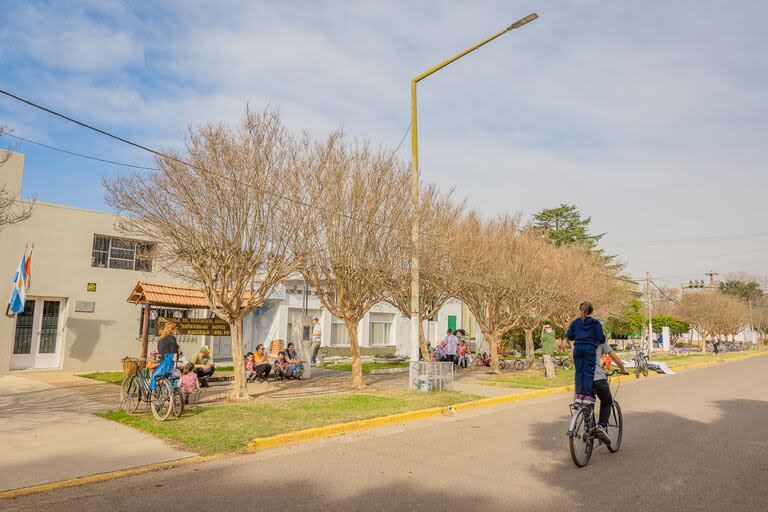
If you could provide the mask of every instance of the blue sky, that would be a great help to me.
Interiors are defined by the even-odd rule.
[[[519,210],[525,215],[562,202],[575,203],[592,218],[595,230],[608,232],[603,245],[626,261],[633,276],[649,271],[668,284],[701,277],[704,271],[768,273],[766,138],[768,134],[768,37],[764,28],[768,4],[756,1],[728,2],[606,2],[584,1],[428,2],[160,2],[16,2],[0,29],[0,87],[156,148],[179,147],[188,125],[237,119],[245,107],[278,109],[294,131],[307,130],[318,138],[336,128],[393,148],[399,143],[410,121],[409,78],[534,10],[541,19],[498,40],[422,82],[419,87],[421,168],[425,180],[451,189],[485,214]],[[46,201],[106,211],[101,178],[133,171],[67,156],[3,137],[0,144],[27,153],[24,194]],[[0,120],[21,136],[74,151],[141,165],[153,165],[151,156],[0,97]],[[398,154],[409,158],[408,140]]]

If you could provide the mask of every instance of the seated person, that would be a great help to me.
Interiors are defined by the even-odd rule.
[[[256,348],[256,353],[253,360],[254,365],[253,370],[255,375],[254,378],[263,381],[268,379],[272,367],[269,358],[266,354],[265,348],[263,344],[259,344]]]
[[[284,352],[280,351],[277,355],[277,357],[274,361],[273,366],[273,374],[277,379],[282,379],[287,377],[286,372],[287,367],[287,363]]]
[[[599,416],[598,424],[596,434],[604,443],[610,446],[611,442],[607,432],[607,427],[610,417],[612,409],[612,396],[608,380],[607,371],[609,371],[611,366],[611,361],[617,365],[621,374],[628,375],[623,362],[615,353],[606,341],[597,346],[596,353],[596,363],[593,381],[593,390],[600,401]]]
[[[197,375],[194,371],[194,364],[190,363],[185,364],[182,369],[181,384],[181,390],[184,396],[186,405],[189,403],[189,396],[198,390],[198,380]]]
[[[254,356],[253,352],[247,352],[245,359],[245,374],[247,382],[253,382],[256,377],[256,373],[254,369],[255,367]]]
[[[490,367],[490,357],[488,353],[486,352],[485,352],[480,356],[481,358],[482,364],[485,366]]]
[[[303,376],[304,368],[303,364],[304,362],[298,355],[295,349],[295,344],[293,342],[289,343],[285,352],[286,362],[287,360],[286,369],[287,378],[292,378],[301,379]]]
[[[203,345],[198,353],[192,358],[191,362],[193,363],[195,372],[200,381],[200,387],[205,388],[209,387],[209,382],[211,377],[215,371],[215,364],[211,353],[209,347]]]

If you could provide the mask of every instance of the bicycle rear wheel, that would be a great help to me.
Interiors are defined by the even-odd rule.
[[[594,439],[590,433],[592,425],[591,410],[588,416],[588,409],[582,407],[577,413],[573,432],[569,432],[569,445],[571,457],[574,463],[578,467],[583,467],[588,464],[593,451]]]
[[[567,358],[562,361],[562,367],[566,370],[570,370],[572,367],[573,366],[571,360]]]
[[[617,452],[621,445],[623,434],[623,417],[619,404],[614,400],[612,404],[612,408],[607,427],[607,432],[611,442],[610,446],[608,446],[609,451],[613,453]]]
[[[517,359],[517,360],[514,361],[514,369],[517,370],[523,370],[525,367],[525,362],[522,360]]]
[[[175,418],[179,418],[183,413],[185,406],[185,400],[182,392],[178,389],[174,389],[173,394],[172,412]]]
[[[136,411],[141,401],[142,397],[141,389],[135,375],[130,375],[125,377],[121,385],[121,400],[120,405],[121,409],[129,413],[132,413]]]
[[[163,421],[167,419],[173,411],[173,399],[174,391],[172,385],[168,379],[163,378],[157,382],[157,386],[151,401],[151,408],[153,416],[159,421]]]

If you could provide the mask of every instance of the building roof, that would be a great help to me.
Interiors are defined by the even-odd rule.
[[[169,285],[157,283],[139,281],[136,285],[128,298],[129,303],[142,304],[147,303],[154,305],[173,307],[194,308],[208,308],[209,304],[204,292],[198,288],[192,288],[175,285]]]

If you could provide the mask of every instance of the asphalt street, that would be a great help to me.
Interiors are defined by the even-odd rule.
[[[215,511],[274,510],[363,511],[405,510],[422,511],[514,510],[621,511],[768,511],[768,355],[753,358],[684,371],[677,374],[620,383],[616,396],[624,411],[624,441],[619,452],[611,455],[604,447],[596,450],[588,467],[578,470],[569,459],[566,434],[569,396],[559,395],[368,431],[134,477],[4,501],[0,501],[0,510],[29,511],[71,511],[200,510]]]

